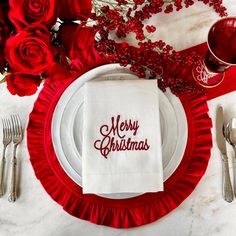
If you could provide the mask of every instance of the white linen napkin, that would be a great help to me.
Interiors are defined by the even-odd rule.
[[[85,84],[84,111],[83,139],[82,150],[82,161],[83,193],[115,193],[130,192],[134,193],[149,192],[154,192],[163,190],[163,178],[160,125],[159,120],[158,90],[156,80],[146,80],[138,79],[136,80],[116,80],[90,81]]]

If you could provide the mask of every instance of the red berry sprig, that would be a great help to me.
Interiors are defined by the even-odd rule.
[[[180,79],[173,79],[173,76],[166,73],[168,65],[175,63],[175,66],[190,67],[202,59],[202,55],[197,55],[195,52],[190,55],[183,55],[174,51],[172,47],[161,40],[151,41],[145,34],[146,32],[150,34],[155,32],[157,28],[152,25],[144,25],[144,21],[161,12],[168,13],[192,6],[195,2],[192,0],[116,0],[105,1],[105,6],[101,5],[104,0],[95,0],[93,1],[95,12],[92,16],[92,20],[96,21],[95,27],[98,36],[96,42],[96,47],[99,52],[108,56],[112,62],[118,62],[123,66],[131,65],[130,70],[136,73],[140,78],[145,77],[154,78],[159,75],[161,77],[159,85],[162,89],[168,85],[172,89],[174,93],[180,93],[185,85],[185,91],[192,92],[194,86],[190,85]],[[222,4],[222,0],[197,0],[211,7],[221,16],[227,16],[226,9]],[[138,47],[134,48],[126,43],[119,43],[111,39],[111,35],[114,35],[114,32],[118,38],[124,42],[126,37],[131,33],[134,33],[137,41]]]

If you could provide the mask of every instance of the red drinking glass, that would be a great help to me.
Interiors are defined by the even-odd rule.
[[[227,17],[220,20],[213,24],[209,31],[207,45],[208,43],[208,50],[205,57],[205,60],[198,65],[194,67],[192,71],[194,79],[203,87],[214,87],[220,84],[223,80],[225,76],[225,71],[231,66],[236,65],[236,17]]]

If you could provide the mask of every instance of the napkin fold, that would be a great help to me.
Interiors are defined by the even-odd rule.
[[[163,175],[162,162],[161,139],[159,112],[159,100],[157,84],[156,80],[146,80],[138,79],[136,80],[116,80],[90,81],[85,84],[83,137],[82,152],[82,163],[83,193],[93,193],[97,194],[106,193],[119,193],[130,192],[135,193],[150,192],[154,192],[163,190]]]

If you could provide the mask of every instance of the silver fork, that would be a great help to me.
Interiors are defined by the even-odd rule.
[[[3,196],[5,192],[4,179],[5,161],[6,163],[5,155],[7,146],[9,145],[12,139],[11,126],[10,120],[8,119],[3,118],[2,120],[3,132],[3,151],[2,158],[0,164],[0,196]]]
[[[18,146],[21,142],[23,139],[23,132],[21,123],[19,115],[11,115],[12,127],[12,138],[14,146],[13,156],[11,162],[11,179],[10,190],[9,194],[8,201],[13,202],[15,202],[17,197],[16,186],[16,168],[17,164],[16,151]]]

